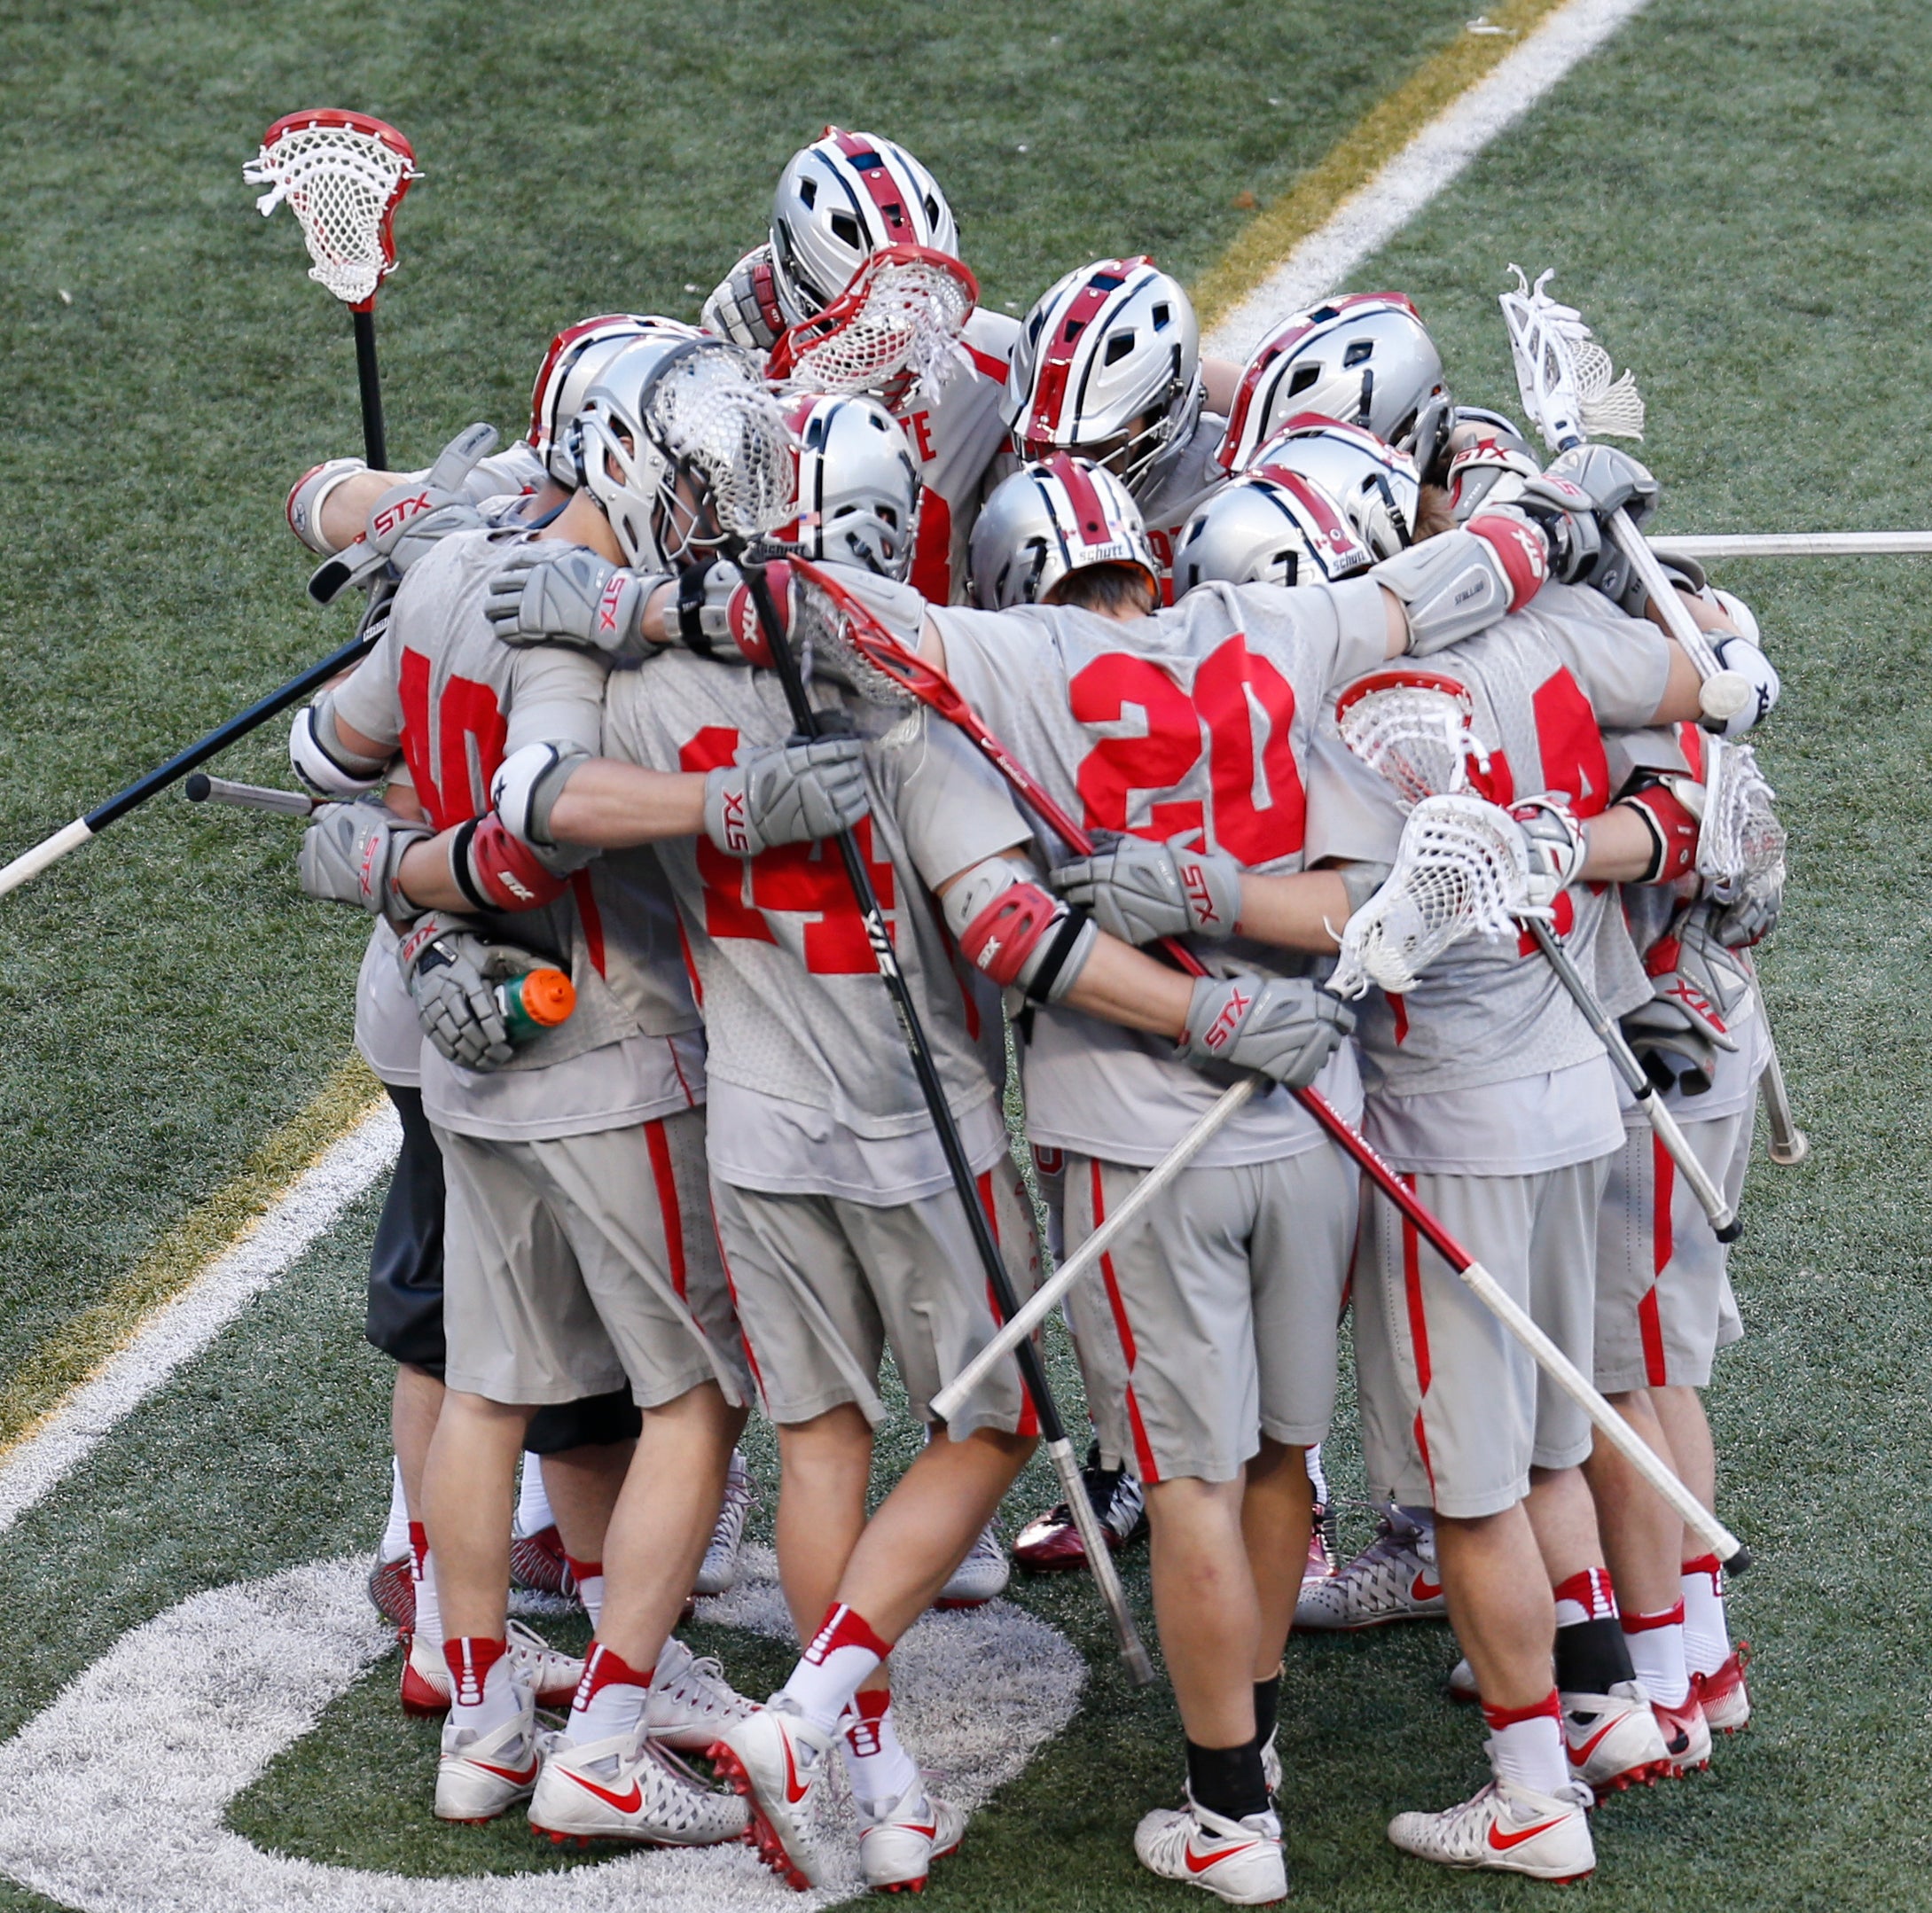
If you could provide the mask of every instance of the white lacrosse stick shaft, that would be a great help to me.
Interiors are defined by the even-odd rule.
[[[1608,527],[1615,542],[1628,558],[1653,603],[1659,608],[1666,629],[1689,659],[1701,677],[1700,707],[1707,725],[1719,731],[1752,704],[1756,694],[1748,680],[1740,673],[1725,669],[1701,629],[1696,625],[1681,594],[1670,583],[1657,556],[1625,510],[1620,507],[1610,518]]]
[[[1231,1086],[1164,1158],[1142,1178],[1127,1198],[1024,1303],[960,1373],[931,1398],[931,1412],[941,1419],[951,1419],[995,1367],[998,1366],[1121,1238],[1141,1223],[1155,1199],[1173,1182],[1254,1093],[1261,1079],[1250,1076]]]
[[[1804,1161],[1811,1147],[1807,1135],[1795,1121],[1775,1043],[1771,1037],[1768,1011],[1754,967],[1751,972],[1751,988],[1758,1015],[1762,1019],[1766,1038],[1767,1061],[1758,1084],[1770,1132],[1768,1150],[1772,1163],[1781,1167],[1795,1167]]]
[[[1654,549],[1667,558],[1674,554],[1699,559],[1765,557],[1866,557],[1932,555],[1932,531],[1881,531],[1810,534],[1733,534],[1700,535],[1655,535],[1648,540]]]

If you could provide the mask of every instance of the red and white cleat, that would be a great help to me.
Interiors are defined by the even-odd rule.
[[[815,1796],[827,1769],[835,1737],[797,1713],[790,1704],[775,1698],[770,1704],[728,1727],[708,1753],[716,1769],[746,1800],[750,1810],[752,1836],[765,1863],[788,1884],[802,1892],[820,1884],[822,1864],[811,1831]]]
[[[1700,1704],[1710,1730],[1732,1735],[1746,1730],[1751,1718],[1751,1704],[1744,1673],[1751,1656],[1748,1644],[1741,1641],[1717,1670],[1709,1674],[1692,1674],[1692,1694]]]
[[[729,1726],[758,1712],[757,1704],[737,1693],[724,1679],[720,1664],[714,1657],[694,1657],[682,1641],[671,1636],[659,1655],[643,1717],[646,1733],[660,1745],[691,1753],[706,1753]]]
[[[757,1498],[743,1455],[735,1448],[730,1459],[722,1505],[714,1533],[693,1583],[693,1597],[713,1597],[729,1590],[737,1582],[739,1560],[747,1519]]]
[[[1141,1485],[1129,1471],[1101,1468],[1097,1444],[1092,1446],[1082,1472],[1088,1495],[1112,1550],[1116,1553],[1147,1534],[1148,1526]],[[1054,1572],[1084,1567],[1084,1549],[1069,1507],[1064,1502],[1025,1525],[1013,1548],[1013,1559],[1028,1572]]]
[[[1597,1802],[1635,1785],[1649,1786],[1670,1775],[1670,1767],[1657,1716],[1640,1683],[1619,1683],[1609,1695],[1565,1692],[1560,1696],[1564,1737],[1573,1779],[1591,1788]]]
[[[943,1587],[934,1604],[938,1610],[977,1609],[1005,1592],[1011,1576],[1006,1553],[993,1524],[988,1524]]]
[[[1302,1582],[1303,1589],[1332,1578],[1337,1570],[1337,1552],[1335,1519],[1332,1508],[1318,1501],[1314,1507]]]
[[[519,1682],[520,1712],[485,1734],[448,1722],[443,1729],[434,1799],[434,1815],[440,1819],[481,1825],[531,1796],[540,1773],[540,1755],[532,1696]]]
[[[1562,1796],[1545,1795],[1503,1780],[1493,1781],[1467,1801],[1439,1813],[1406,1812],[1390,1822],[1387,1836],[1398,1849],[1448,1867],[1511,1871],[1560,1883],[1585,1878],[1594,1870],[1595,1858],[1586,1811],[1590,1790],[1574,1783]]]
[[[1287,1898],[1288,1885],[1279,1817],[1271,1810],[1233,1821],[1199,1806],[1189,1795],[1183,1808],[1153,1810],[1140,1820],[1134,1837],[1135,1852],[1141,1863],[1158,1877],[1192,1885],[1212,1893],[1227,1903],[1247,1906],[1273,1904]]]
[[[1439,1573],[1432,1534],[1392,1504],[1381,1515],[1379,1535],[1367,1548],[1327,1579],[1304,1583],[1293,1622],[1295,1631],[1352,1631],[1404,1620],[1446,1619],[1447,1606]]]
[[[1654,1711],[1664,1741],[1668,1767],[1668,1776],[1678,1777],[1709,1768],[1712,1748],[1711,1729],[1699,1702],[1694,1684],[1683,1705],[1671,1709],[1653,1702]]]
[[[922,1780],[915,1783],[898,1801],[887,1804],[876,1816],[858,1804],[860,1862],[867,1886],[877,1892],[923,1892],[933,1862],[950,1855],[959,1846],[966,1824],[964,1814],[950,1803],[927,1792]]]
[[[545,1737],[544,1765],[528,1808],[532,1830],[558,1844],[605,1839],[653,1846],[700,1846],[745,1839],[749,1831],[749,1812],[743,1799],[704,1785],[689,1769],[645,1736],[633,1732],[579,1745],[561,1733]]]
[[[403,1634],[411,1633],[415,1623],[415,1599],[411,1558],[406,1554],[394,1560],[378,1559],[372,1567],[367,1583],[369,1596],[378,1612]]]
[[[1468,1661],[1466,1658],[1459,1660],[1449,1675],[1446,1684],[1449,1697],[1458,1703],[1474,1704],[1480,1702],[1480,1693],[1477,1680]]]
[[[583,1661],[552,1649],[531,1630],[513,1620],[507,1626],[508,1653],[519,1679],[532,1690],[536,1706],[567,1711],[583,1673]],[[401,1676],[400,1704],[406,1714],[426,1717],[447,1713],[452,1701],[450,1672],[442,1651],[418,1639],[411,1639]]]
[[[575,1594],[575,1587],[559,1529],[552,1524],[527,1537],[512,1532],[511,1542],[511,1580],[513,1586],[536,1592],[567,1596]]]

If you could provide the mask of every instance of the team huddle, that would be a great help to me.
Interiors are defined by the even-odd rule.
[[[444,1723],[434,1813],[478,1823],[520,1808],[551,1839],[684,1846],[745,1839],[801,1889],[825,1876],[827,1779],[842,1766],[869,1886],[917,1891],[967,1831],[897,1732],[892,1649],[928,1607],[983,1603],[1007,1585],[996,1514],[1052,1413],[1026,1343],[941,1415],[933,1407],[1024,1297],[1212,1114],[1211,1134],[1064,1299],[1092,1427],[1083,1495],[1022,1529],[1021,1565],[1062,1568],[1148,1535],[1154,1620],[1186,1738],[1180,1805],[1149,1804],[1133,1846],[1151,1872],[1248,1906],[1288,1890],[1277,1794],[1285,1763],[1320,1757],[1276,1710],[1289,1633],[1447,1614],[1463,1654],[1450,1689],[1482,1708],[1491,1780],[1463,1803],[1398,1814],[1388,1837],[1420,1859],[1563,1881],[1593,1870],[1592,1809],[1623,1789],[1692,1772],[1750,1714],[1717,1558],[1331,1136],[1349,1123],[1708,1508],[1717,1482],[1700,1390],[1740,1325],[1725,1264],[1770,1043],[1748,951],[1776,923],[1779,883],[1720,871],[1710,841],[1779,687],[1748,607],[1678,560],[1662,606],[1611,527],[1654,510],[1651,474],[1601,442],[1540,460],[1510,418],[1455,403],[1415,307],[1398,293],[1342,296],[1284,318],[1244,366],[1204,357],[1186,292],[1144,256],[1082,265],[1015,320],[971,306],[942,342],[862,388],[814,389],[812,349],[880,260],[958,259],[958,230],[938,183],[893,141],[831,128],[784,169],[770,231],[707,300],[701,325],[614,313],[560,331],[538,369],[528,436],[504,453],[476,426],[413,475],[332,459],[288,496],[296,535],[370,594],[373,649],[297,717],[290,755],[318,801],[299,857],[303,888],[376,918],[356,990],[356,1042],[398,1108],[404,1142],[372,1256],[368,1336],[395,1360],[395,1504],[371,1592],[406,1636],[401,1703]],[[737,1442],[755,1404],[777,1431],[778,1573],[802,1653],[761,1706],[676,1636],[692,1598],[731,1586],[752,1488]],[[1382,1533],[1338,1568],[1320,1481],[1343,1323],[1352,1322],[1364,1459]],[[887,1351],[927,1444],[868,1516]],[[595,1634],[581,1664],[508,1618],[512,1581],[581,1599]],[[1508,896],[1477,921],[1462,871],[1476,841]],[[1746,692],[1715,717],[1692,636]]]

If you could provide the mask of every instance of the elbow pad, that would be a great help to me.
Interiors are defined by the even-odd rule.
[[[942,900],[948,923],[966,958],[1002,988],[1016,988],[1037,1003],[1060,1001],[1069,991],[1091,955],[1099,934],[1088,916],[1044,890],[1029,864],[996,855],[962,874]]]
[[[1695,871],[1704,787],[1693,780],[1642,776],[1633,791],[1619,800],[1619,807],[1633,810],[1644,822],[1651,834],[1653,847],[1650,861],[1637,882],[1647,885],[1670,882]]]
[[[559,847],[551,829],[550,817],[555,803],[576,769],[591,760],[590,753],[574,743],[536,742],[521,746],[503,761],[489,786],[492,806],[505,830],[520,841],[540,850],[553,851]]]
[[[1525,515],[1512,509],[1493,508],[1478,511],[1467,527],[1423,542],[1375,566],[1367,574],[1404,604],[1410,632],[1409,653],[1425,657],[1472,636],[1530,601],[1549,574],[1549,543],[1543,532]]]
[[[300,780],[317,794],[333,799],[350,799],[365,793],[383,779],[393,758],[372,759],[348,750],[340,738],[332,711],[332,694],[326,691],[311,705],[299,711],[292,727],[289,742],[290,765]]]
[[[322,558],[333,557],[339,548],[325,538],[321,528],[322,510],[329,496],[346,480],[369,468],[361,457],[344,457],[326,461],[309,469],[292,486],[285,503],[285,514],[291,531],[312,552]]]
[[[449,853],[451,877],[474,910],[512,912],[536,908],[554,901],[565,889],[567,879],[547,867],[536,850],[513,835],[494,810],[461,826],[451,839]]]
[[[1722,668],[1745,676],[1756,695],[1725,726],[1722,734],[1728,738],[1742,736],[1752,729],[1775,707],[1781,689],[1778,673],[1763,650],[1745,636],[1714,633],[1710,635],[1711,646]]]

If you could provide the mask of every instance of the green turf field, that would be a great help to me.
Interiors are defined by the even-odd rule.
[[[293,473],[357,440],[346,324],[303,269],[293,224],[256,219],[239,171],[269,119],[313,99],[359,104],[404,126],[427,172],[399,221],[404,264],[379,307],[395,455],[418,460],[475,416],[517,428],[533,363],[556,324],[616,304],[684,315],[746,243],[783,157],[833,117],[903,137],[947,183],[989,304],[1017,308],[1079,257],[1137,247],[1193,276],[1238,230],[1237,195],[1278,193],[1467,18],[1447,2],[931,6],[818,0],[794,11],[565,3],[528,16],[346,0],[287,13],[175,3],[143,10],[71,6],[0,12],[0,486],[10,506],[0,590],[0,854],[20,849],[348,635],[346,621],[306,611],[279,502]],[[1922,1363],[1929,1030],[1920,989],[1932,619],[1921,606],[1922,561],[1736,564],[1719,574],[1757,605],[1787,693],[1761,748],[1796,840],[1787,920],[1764,963],[1781,1047],[1815,1150],[1803,1172],[1756,1171],[1734,1274],[1749,1333],[1713,1393],[1730,1516],[1760,1558],[1735,1609],[1756,1648],[1759,1723],[1703,1777],[1601,1813],[1594,1903],[1643,1910],[1686,1897],[1750,1908],[1932,1908],[1932,1711],[1918,1511],[1932,1495]],[[1669,527],[1700,532],[1922,525],[1932,367],[1921,304],[1932,266],[1932,16],[1902,0],[1655,0],[1353,280],[1411,291],[1437,332],[1459,397],[1514,403],[1493,295],[1512,260],[1546,265],[1644,381]],[[1,905],[0,1363],[33,1358],[312,1097],[345,1052],[358,925],[295,893],[285,826],[164,800]],[[1,1543],[15,1645],[0,1667],[0,1734],[12,1734],[126,1631],[192,1592],[373,1542],[384,1500],[386,1368],[358,1339],[357,1272],[375,1211],[367,1200]],[[1436,1693],[1454,1651],[1443,1630],[1291,1645],[1284,1710],[1289,1855],[1304,1902],[1348,1908],[1520,1905],[1536,1888],[1438,1876],[1382,1842],[1390,1811],[1460,1798],[1481,1775],[1475,1729]],[[1171,1698],[1125,1686],[1084,1586],[1015,1590],[1088,1651],[1093,1674],[1076,1722],[982,1815],[931,1898],[971,1909],[1173,1907],[1131,1859],[1132,1822],[1179,1781]],[[234,1804],[231,1825],[257,1844],[334,1864],[449,1875],[555,1863],[517,1832],[437,1830],[426,1812],[433,1736],[388,1709],[389,1662]],[[750,1687],[780,1671],[770,1643],[714,1637]],[[280,742],[265,737],[222,768],[272,778]],[[1045,1495],[1037,1470],[1008,1510],[1013,1526]],[[1346,1425],[1331,1454],[1353,1491]],[[51,1904],[0,1885],[0,1907]]]

